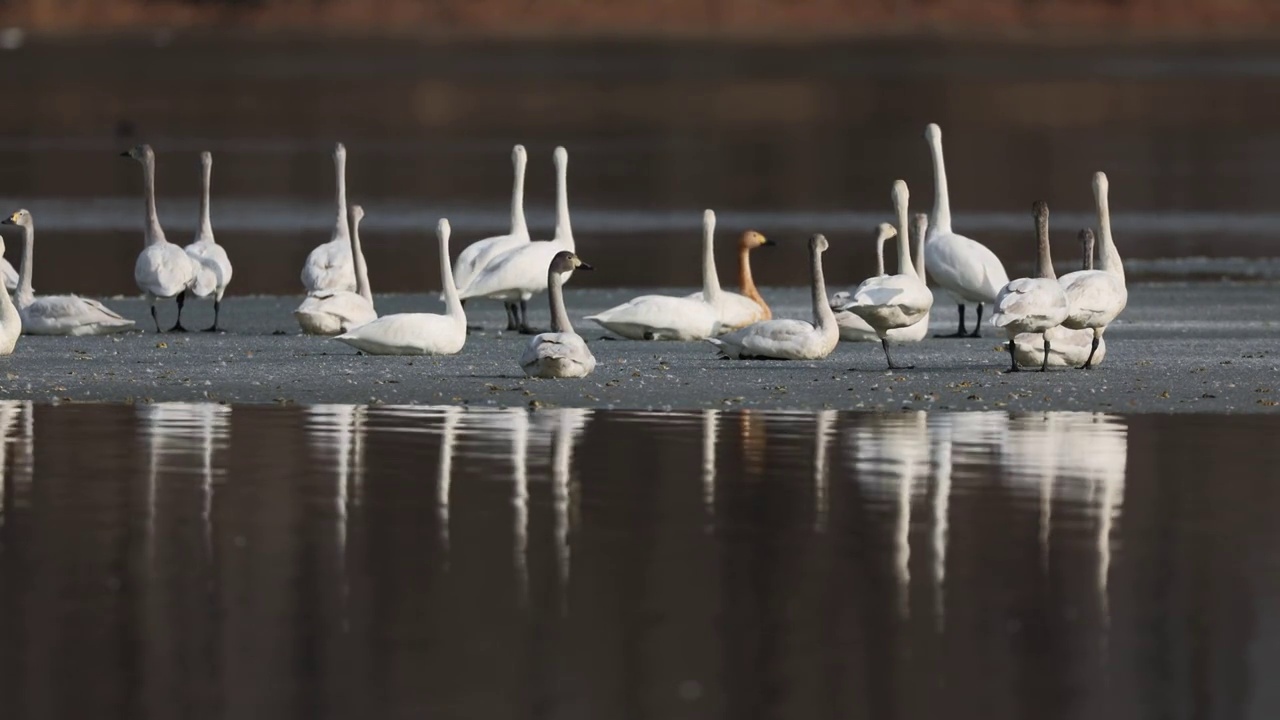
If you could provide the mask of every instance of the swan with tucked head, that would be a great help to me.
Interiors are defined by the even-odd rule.
[[[1114,243],[1111,231],[1108,197],[1108,178],[1103,172],[1096,172],[1093,179],[1093,186],[1101,239],[1098,270],[1087,269],[1067,274],[1060,279],[1069,307],[1068,317],[1062,322],[1065,327],[1075,330],[1089,330],[1092,334],[1092,349],[1081,368],[1088,369],[1093,365],[1094,355],[1107,328],[1127,306],[1127,289],[1122,260]]]
[[[196,275],[191,293],[200,298],[214,298],[214,322],[206,331],[217,332],[222,299],[234,272],[225,248],[216,243],[212,230],[210,212],[210,188],[212,161],[211,153],[205,151],[200,154],[201,170],[200,224],[194,241],[183,249],[195,263]]]
[[[826,358],[839,342],[839,332],[832,309],[828,306],[822,264],[822,254],[830,247],[827,239],[820,233],[809,238],[813,323],[792,319],[775,319],[759,322],[709,341],[717,346],[722,356],[734,359],[769,359],[816,360]]]
[[[1051,348],[1051,339],[1046,332],[1061,324],[1069,312],[1066,297],[1056,277],[1051,258],[1048,225],[1049,210],[1045,201],[1037,201],[1033,206],[1038,246],[1037,266],[1034,277],[1014,279],[1001,290],[996,299],[996,309],[991,319],[993,325],[1003,329],[1009,338],[1008,347],[1011,364],[1010,373],[1019,371],[1015,339],[1019,333],[1035,333],[1043,337],[1043,356],[1041,371],[1047,371]]]
[[[175,298],[178,312],[177,319],[170,331],[186,331],[181,322],[181,314],[187,293],[195,281],[196,267],[190,257],[178,246],[167,241],[157,216],[155,196],[155,159],[153,149],[144,143],[120,154],[134,159],[143,165],[145,210],[144,239],[145,247],[136,260],[134,272],[135,281],[138,287],[146,296],[150,305],[150,312],[156,325],[156,332],[160,331],[155,305],[158,299]]]
[[[22,333],[22,327],[21,318],[17,308],[14,304],[7,288],[0,284],[0,356],[12,354],[16,346],[18,338]],[[3,237],[0,235],[0,255],[4,255],[5,247]]]
[[[773,313],[754,283],[750,261],[750,252],[756,248],[777,245],[774,241],[768,239],[758,231],[748,230],[739,237],[739,286],[742,294],[722,290],[719,295],[719,299],[714,305],[722,327],[729,329],[737,329],[755,322],[771,319]],[[705,296],[703,290],[686,296],[691,299],[704,300]],[[714,273],[714,257],[711,257],[712,270]]]
[[[71,295],[35,297],[32,287],[34,256],[34,224],[32,214],[26,209],[20,209],[1,222],[20,227],[23,233],[24,251],[21,263],[19,287],[15,298],[24,333],[34,335],[63,335],[78,336],[107,334],[131,329],[136,324],[104,306],[101,302]]]
[[[300,276],[305,290],[309,293],[324,291],[358,292],[356,272],[350,244],[350,228],[348,224],[348,214],[345,171],[347,154],[345,146],[340,142],[335,145],[333,155],[337,184],[336,198],[337,214],[330,241],[317,246],[308,254]]]
[[[384,316],[339,335],[336,339],[360,350],[373,355],[449,355],[458,353],[466,343],[466,318],[454,283],[449,252],[450,225],[447,219],[441,219],[436,227],[439,246],[441,280],[446,296],[445,314],[419,313],[401,313]]]
[[[304,333],[318,335],[336,335],[377,319],[365,258],[362,251],[359,233],[359,225],[365,214],[361,205],[355,205],[350,208],[351,226],[348,238],[353,258],[357,284],[355,292],[343,290],[321,290],[310,293],[293,313]]]
[[[564,277],[576,269],[593,270],[592,266],[585,263],[574,253],[560,250],[552,260],[548,269],[548,289],[551,319],[551,332],[540,334],[531,339],[520,360],[521,367],[527,376],[542,378],[578,378],[587,376],[595,369],[596,361],[583,338],[573,331],[566,309],[563,296]]]
[[[979,337],[984,303],[993,302],[1000,291],[1008,282],[1008,276],[998,257],[983,244],[952,231],[947,180],[939,125],[931,123],[927,126],[925,136],[930,146],[934,170],[935,186],[935,202],[930,223],[930,236],[926,244],[926,258],[928,270],[936,283],[958,300],[959,323],[957,332],[943,337]],[[965,322],[965,303],[977,305],[977,317],[973,332],[966,335]]]

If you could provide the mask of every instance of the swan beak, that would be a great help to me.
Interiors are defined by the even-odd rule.
[[[120,153],[121,158],[122,157],[131,157],[130,153],[129,151],[125,151]]]
[[[589,271],[595,268],[591,265],[580,261],[577,269],[587,270]]]
[[[777,246],[778,244],[777,242],[771,239],[765,238],[761,246]]]

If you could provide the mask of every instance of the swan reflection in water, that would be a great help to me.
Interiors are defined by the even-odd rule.
[[[0,400],[0,528],[4,525],[9,505],[17,502],[16,497],[23,495],[30,485],[33,448],[33,432],[34,428],[33,407],[31,401]],[[11,454],[13,459],[11,473],[9,467]],[[11,444],[15,446],[12,454],[9,449]],[[22,432],[17,434],[21,420]],[[15,488],[11,498],[10,485]]]
[[[148,468],[146,490],[146,545],[148,558],[153,560],[156,542],[157,500],[161,488],[160,478],[196,473],[199,477],[201,524],[204,550],[207,561],[212,559],[212,518],[215,488],[225,470],[214,463],[215,450],[227,447],[231,425],[231,407],[216,403],[162,402],[137,406],[148,449]]]

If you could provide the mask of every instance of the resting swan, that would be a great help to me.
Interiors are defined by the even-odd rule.
[[[726,329],[737,329],[755,322],[772,319],[772,312],[754,283],[750,263],[750,253],[754,248],[777,245],[755,230],[748,230],[741,235],[739,241],[739,286],[742,290],[742,294],[721,290],[719,300],[712,304],[716,310],[722,327]],[[704,300],[705,296],[703,290],[686,296],[691,299]]]
[[[1081,368],[1088,369],[1092,367],[1093,357],[1109,324],[1123,311],[1127,304],[1127,290],[1122,260],[1113,241],[1110,225],[1108,194],[1108,179],[1104,173],[1096,172],[1092,181],[1101,238],[1098,270],[1088,269],[1067,274],[1060,279],[1069,307],[1069,313],[1062,325],[1073,330],[1090,330],[1092,334],[1091,351]]]
[[[625,338],[636,340],[658,340],[687,341],[707,339],[720,333],[723,329],[719,313],[715,306],[722,294],[714,266],[713,245],[715,213],[708,209],[703,216],[702,251],[703,296],[711,300],[659,295],[644,295],[584,319],[593,321],[608,330]]]
[[[811,237],[809,244],[810,256],[813,323],[791,319],[776,319],[760,322],[709,341],[718,347],[722,356],[735,359],[775,359],[816,360],[825,358],[837,346],[839,335],[833,312],[827,302],[821,255],[830,247],[824,235],[816,234]]]
[[[316,291],[309,294],[293,313],[304,333],[319,335],[335,335],[371,321],[377,318],[368,275],[366,262],[361,249],[358,228],[364,213],[362,206],[355,205],[351,207],[352,228],[349,237],[357,281],[357,291],[333,290]]]
[[[22,333],[22,324],[20,315],[10,296],[7,288],[0,285],[0,356],[12,354],[19,338]],[[3,255],[5,249],[3,237],[0,235],[0,255]]]
[[[1052,368],[1077,367],[1086,362],[1094,350],[1092,346],[1093,333],[1091,329],[1074,330],[1062,325],[1049,329],[1045,334],[1052,344],[1047,365]],[[1038,367],[1044,364],[1043,339],[1032,333],[1021,333],[1015,337],[1016,357],[1019,366]],[[1083,250],[1082,270],[1092,270],[1095,238],[1091,229],[1080,230],[1079,237]],[[1093,359],[1095,365],[1102,362],[1106,354],[1106,341],[1100,338]],[[1069,275],[1059,279],[1060,285]]]
[[[205,151],[200,154],[201,172],[200,225],[194,241],[183,249],[196,265],[196,276],[192,291],[195,296],[201,298],[214,297],[214,323],[206,331],[217,332],[221,301],[232,276],[232,267],[225,249],[216,243],[211,226],[210,209],[210,187],[212,160],[211,153]]]
[[[899,275],[869,278],[860,285],[850,302],[840,309],[854,312],[872,327],[880,339],[890,369],[909,369],[914,366],[899,366],[891,357],[887,333],[892,329],[905,329],[922,322],[926,322],[934,298],[924,280],[915,270],[911,258],[908,225],[908,188],[904,181],[898,180],[894,183],[892,196],[898,220],[898,255]]]
[[[440,219],[437,228],[437,236],[439,244],[441,281],[446,298],[446,314],[416,313],[401,313],[383,316],[347,331],[336,339],[369,354],[376,355],[449,355],[458,353],[464,346],[466,338],[466,319],[454,282],[448,247],[451,227],[447,219]]]
[[[345,178],[346,158],[346,147],[340,142],[335,145],[333,156],[337,181],[337,214],[330,241],[317,246],[308,255],[300,276],[305,290],[309,293],[321,291],[336,291],[357,292],[357,282],[354,260],[351,253]]]
[[[158,219],[155,198],[155,160],[152,148],[147,143],[130,149],[120,155],[134,159],[142,164],[144,172],[144,191],[146,210],[144,233],[145,247],[136,260],[134,274],[136,284],[149,300],[151,314],[156,325],[156,332],[160,331],[155,305],[157,298],[176,298],[178,314],[175,324],[169,331],[186,332],[181,323],[181,315],[186,293],[195,281],[195,265],[187,254],[179,247],[167,241]]]
[[[531,242],[517,247],[493,259],[464,286],[458,287],[461,300],[482,297],[520,303],[519,331],[530,335],[537,332],[528,325],[527,302],[534,294],[546,290],[546,269],[556,254],[561,251],[575,252],[575,245],[569,215],[567,197],[567,151],[562,147],[557,147],[553,155],[557,177],[557,197],[555,237],[550,241]]]
[[[1040,371],[1047,371],[1052,342],[1047,331],[1061,324],[1068,314],[1067,298],[1057,280],[1052,263],[1048,230],[1048,207],[1044,201],[1036,201],[1033,207],[1039,248],[1035,277],[1014,279],[1002,289],[996,299],[996,309],[991,319],[993,325],[1004,329],[1009,339],[1008,348],[1011,364],[1010,373],[1019,371],[1015,339],[1019,333],[1036,333],[1042,336],[1044,354]]]
[[[979,337],[984,303],[991,302],[1008,282],[1007,274],[998,257],[984,245],[952,231],[947,181],[939,126],[931,123],[926,127],[926,139],[930,146],[933,163],[935,183],[935,202],[930,224],[930,236],[926,244],[926,255],[928,270],[937,284],[958,300],[959,323],[957,332],[943,337],[965,337],[964,304],[977,303],[977,318],[973,332],[966,337]]]
[[[24,239],[24,251],[20,267],[20,281],[16,296],[16,304],[22,320],[22,332],[32,335],[63,335],[78,336],[107,334],[131,329],[136,324],[104,306],[101,302],[72,295],[36,297],[32,288],[34,241],[34,227],[32,215],[25,209],[20,209],[4,220],[3,223],[22,227]]]
[[[526,222],[523,205],[524,183],[528,155],[522,144],[513,147],[514,182],[511,204],[510,234],[483,239],[472,243],[465,248],[454,262],[454,274],[457,287],[466,287],[474,276],[482,270],[496,257],[529,243],[531,239]],[[507,331],[519,329],[518,305],[513,302],[504,302],[508,320]],[[439,299],[446,300],[443,291]]]
[[[579,259],[573,252],[561,251],[553,259],[548,270],[548,289],[551,318],[551,332],[537,335],[529,343],[520,360],[521,367],[527,376],[542,378],[578,378],[587,376],[595,369],[596,361],[583,338],[573,331],[565,306],[563,296],[563,276],[577,268],[588,270],[594,269]]]

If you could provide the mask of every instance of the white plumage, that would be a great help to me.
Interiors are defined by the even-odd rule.
[[[741,328],[747,325],[772,318],[772,312],[758,291],[753,280],[750,263],[750,252],[755,248],[775,244],[756,231],[747,231],[742,234],[739,243],[739,279],[743,294],[720,289],[717,299],[710,303],[715,310],[722,329],[728,330]],[[716,277],[716,285],[719,286],[718,275],[715,268],[714,253],[708,258],[704,258],[704,262],[710,262],[712,275]],[[705,291],[699,291],[686,296],[690,299],[704,301],[707,297]]]
[[[578,268],[591,271],[591,266],[584,263],[574,254],[567,251],[560,251],[552,261],[548,269],[548,285],[551,319],[551,332],[539,334],[532,339],[521,356],[520,365],[527,376],[542,378],[578,378],[588,376],[596,367],[596,360],[582,337],[573,331],[563,299],[563,285],[566,274]]]
[[[196,273],[192,291],[195,296],[201,298],[213,297],[215,316],[209,331],[217,331],[221,301],[234,272],[225,248],[216,243],[212,230],[210,212],[210,187],[212,160],[211,153],[205,151],[200,155],[202,175],[200,209],[200,224],[194,241],[183,249],[195,264]]]
[[[1044,357],[1041,368],[1046,371],[1051,350],[1051,338],[1045,335],[1046,331],[1061,324],[1068,314],[1066,297],[1055,275],[1051,259],[1048,230],[1048,207],[1043,201],[1036,201],[1034,210],[1039,248],[1036,277],[1014,279],[1002,289],[996,299],[996,309],[991,318],[992,324],[1004,330],[1009,340],[1008,347],[1012,373],[1018,370],[1015,338],[1020,333],[1034,333],[1042,336]]]
[[[155,305],[157,298],[176,298],[178,312],[177,319],[170,331],[186,331],[181,324],[181,315],[186,293],[195,282],[195,264],[182,248],[167,241],[158,219],[155,200],[155,161],[152,147],[143,144],[121,154],[134,159],[143,164],[146,211],[144,231],[145,247],[135,262],[134,276],[137,287],[148,297],[152,317],[156,324],[156,331],[160,331]]]
[[[1063,324],[1072,330],[1088,330],[1095,342],[1100,343],[1105,330],[1127,306],[1127,290],[1123,264],[1111,234],[1108,197],[1108,180],[1104,173],[1096,172],[1093,182],[1101,239],[1099,270],[1087,269],[1067,274],[1060,279],[1069,307],[1069,313]],[[1095,361],[1091,354],[1085,358],[1081,368],[1091,368]]]
[[[10,296],[8,289],[0,286],[0,356],[12,354],[16,346],[18,338],[22,333],[22,324],[20,315]],[[3,255],[5,249],[4,238],[0,235],[0,255]]]
[[[350,241],[345,175],[346,159],[346,149],[342,143],[336,143],[333,155],[337,185],[337,214],[330,241],[317,246],[308,254],[301,273],[302,284],[308,293],[330,290],[352,292],[357,291],[357,281]]]
[[[349,235],[357,280],[356,292],[341,290],[325,290],[310,293],[293,313],[304,333],[319,335],[335,335],[369,322],[377,318],[367,271],[367,267],[360,244],[359,233],[359,222],[364,216],[363,208],[358,205],[351,207],[352,229]]]
[[[17,272],[9,262],[0,256],[0,281],[8,291],[16,291],[18,287],[19,277]]]

